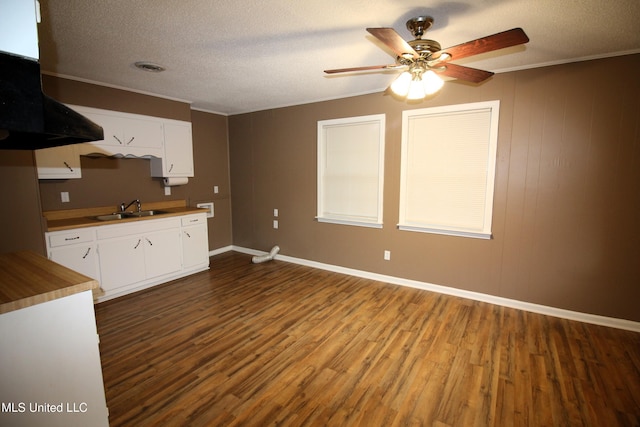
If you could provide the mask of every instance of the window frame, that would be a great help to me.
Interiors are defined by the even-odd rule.
[[[497,150],[500,100],[493,100],[473,103],[469,103],[403,111],[402,119],[400,196],[399,217],[398,229],[406,231],[422,232],[483,239],[492,239],[492,223],[497,157]],[[488,110],[490,113],[488,135],[488,143],[486,161],[486,171],[484,202],[481,227],[468,227],[454,226],[450,224],[411,220],[407,219],[409,186],[417,184],[410,181],[408,167],[409,161],[408,157],[411,144],[416,142],[409,140],[411,132],[410,127],[412,121],[422,117],[428,120],[429,116],[458,115],[468,112],[479,112]],[[447,133],[454,132],[457,130],[448,128]]]
[[[383,201],[385,144],[385,128],[386,114],[375,114],[371,115],[324,120],[317,122],[317,214],[315,218],[318,222],[377,228],[383,228]],[[325,183],[325,172],[327,168],[327,146],[334,143],[343,143],[345,141],[329,140],[328,130],[348,129],[355,132],[359,126],[377,126],[377,136],[369,141],[372,145],[376,143],[375,151],[369,152],[369,156],[361,156],[359,160],[376,157],[377,161],[377,167],[375,211],[366,216],[345,212],[329,212],[327,207],[330,203],[327,192],[332,190]],[[374,205],[370,199],[369,204]],[[354,140],[354,144],[359,142]]]

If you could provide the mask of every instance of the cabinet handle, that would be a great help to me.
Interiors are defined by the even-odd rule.
[[[80,236],[76,236],[72,237],[65,237],[64,241],[71,241],[80,239]]]
[[[184,232],[188,238],[191,238],[190,234],[188,232],[184,231]]]
[[[172,163],[169,168],[168,171],[169,172],[171,172],[174,166],[174,164]]]
[[[123,144],[122,142],[117,136],[113,135],[113,138],[117,140],[119,144],[123,145],[121,144]]]
[[[131,144],[131,143],[135,138],[136,137],[131,137],[131,139],[125,144],[127,145]]]
[[[134,249],[137,249],[138,248],[140,244],[142,239],[139,239],[135,246],[134,245]]]
[[[72,172],[73,172],[73,168],[65,161],[63,161],[64,165]]]
[[[92,247],[89,247],[86,252],[82,258],[85,259],[86,259],[90,252],[91,248]]]
[[[145,238],[145,239],[150,246],[154,245],[153,244],[148,238]]]

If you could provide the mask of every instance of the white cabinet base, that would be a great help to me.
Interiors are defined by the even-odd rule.
[[[188,270],[184,270],[180,272],[156,278],[143,281],[125,286],[123,286],[113,290],[105,291],[105,294],[98,298],[97,302],[103,302],[146,289],[178,279],[189,276],[196,273],[208,270],[209,266],[207,262],[207,265],[202,266]]]
[[[46,233],[47,250],[50,259],[76,271],[98,280],[104,293],[97,301],[101,302],[203,271],[209,268],[208,238],[206,212],[173,217],[168,217],[118,224],[113,224]]]
[[[92,294],[90,290],[0,315],[0,376],[2,383],[0,390],[0,401],[3,405],[0,414],[0,426],[101,426],[108,427],[108,413],[104,390]]]

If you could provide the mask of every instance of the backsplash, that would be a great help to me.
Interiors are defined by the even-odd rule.
[[[140,199],[144,207],[144,202],[151,202],[186,199],[188,185],[176,187],[171,187],[171,196],[165,196],[162,178],[150,178],[150,159],[128,158],[92,157],[81,156],[82,178],[65,180],[40,180],[39,184],[42,207],[43,211],[61,210],[113,205],[114,209],[122,202],[126,203],[134,199]],[[61,199],[61,192],[69,193],[69,202],[63,203]]]

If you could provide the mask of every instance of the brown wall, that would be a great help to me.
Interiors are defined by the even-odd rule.
[[[0,154],[0,197],[3,202],[0,211],[0,253],[5,253],[25,250],[29,250],[44,255],[45,251],[43,222],[40,212],[40,201],[38,191],[38,183],[34,160],[32,151],[2,150]]]
[[[187,103],[43,75],[43,87],[46,94],[65,103],[173,119],[191,121],[192,125],[195,175],[187,185],[173,187],[171,196],[165,196],[162,179],[150,177],[150,161],[146,159],[123,159],[81,156],[82,178],[66,180],[39,180],[39,188],[43,211],[105,206],[117,207],[120,203],[140,199],[144,208],[145,202],[154,202],[185,199],[190,207],[205,201],[215,201],[215,217],[208,220],[210,250],[231,245],[231,222],[228,154],[227,117],[191,110]],[[69,191],[70,203],[62,203],[59,196],[62,191]],[[214,184],[219,187],[220,193],[214,195]]]
[[[412,106],[389,97],[378,94],[232,116],[229,123],[233,218],[233,243],[238,246],[267,250],[277,243],[285,255],[577,311],[640,321],[637,302],[640,298],[640,130],[640,55],[620,57],[500,74],[477,88],[450,81],[435,98]],[[492,241],[401,231],[397,230],[399,197],[401,114],[406,109],[493,100],[501,101]],[[384,226],[382,230],[316,222],[316,130],[317,120],[386,113],[386,148],[384,198]],[[280,209],[280,229],[272,229],[273,208]],[[383,261],[383,250],[391,250],[391,261]]]

